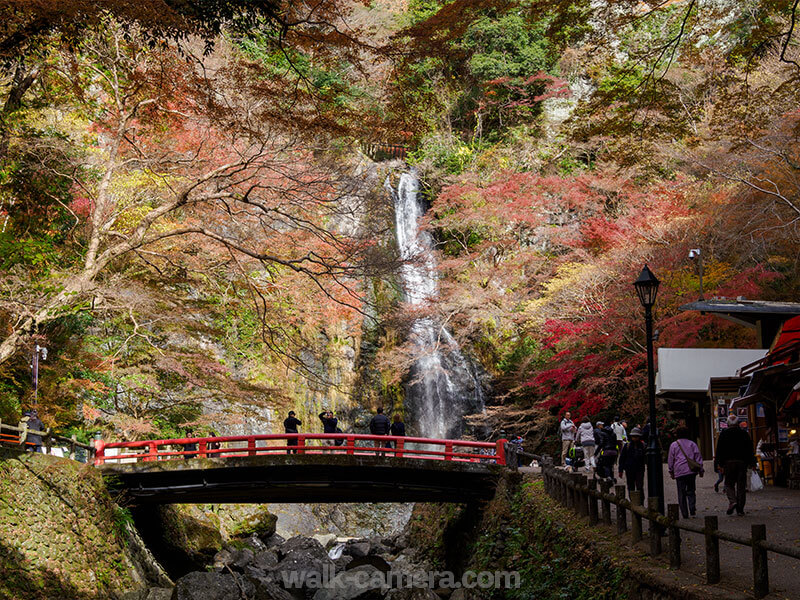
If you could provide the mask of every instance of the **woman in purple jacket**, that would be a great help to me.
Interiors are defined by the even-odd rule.
[[[689,430],[685,427],[681,427],[676,430],[677,440],[671,444],[668,454],[668,465],[670,476],[676,480],[679,507],[683,518],[696,515],[696,475],[704,476],[702,456],[696,443],[689,439]],[[700,466],[693,468],[690,464],[690,460]]]

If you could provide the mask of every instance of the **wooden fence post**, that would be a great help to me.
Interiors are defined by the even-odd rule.
[[[766,541],[766,526],[763,524],[753,524],[751,528],[752,536],[753,573],[754,581],[754,597],[759,599],[765,597],[769,592],[768,558],[767,554],[767,550],[763,548],[759,542]]]
[[[27,423],[28,422],[24,423],[19,435],[19,444],[25,444],[27,437],[28,429],[28,425]]]
[[[669,534],[669,543],[670,567],[676,569],[680,568],[681,564],[681,544],[680,531],[676,524],[679,518],[679,506],[676,504],[668,504],[668,518],[670,519]]]
[[[661,536],[661,528],[656,519],[658,514],[658,497],[650,497],[648,500],[648,510],[650,522],[649,528],[650,546],[650,553],[652,556],[656,556],[660,555],[662,551]]]
[[[597,497],[592,493],[597,491],[597,479],[591,478],[593,479],[588,480],[588,487],[590,491],[588,496],[589,520],[590,525],[596,525],[598,522],[598,510]]]
[[[615,485],[615,494],[618,502],[616,511],[617,523],[617,533],[621,535],[627,532],[627,519],[625,507],[621,504],[625,499],[625,485]]]
[[[49,426],[45,432],[45,453],[49,455],[51,454],[52,442],[52,430]]]
[[[70,449],[69,454],[69,458],[72,460],[76,460],[76,445],[77,441],[76,434],[73,434],[71,437]]]
[[[708,584],[716,584],[720,582],[719,538],[714,534],[718,529],[718,516],[706,516],[704,521],[706,556],[706,580]]]
[[[588,517],[589,513],[588,504],[589,499],[588,488],[588,478],[584,475],[580,475],[576,478],[581,489],[580,496],[580,515],[583,517]]]
[[[608,525],[612,525],[611,512],[611,504],[609,500],[604,497],[601,502],[602,508],[602,519],[604,524]],[[600,484],[601,492],[605,495],[610,494],[611,482],[607,480],[601,480]]]
[[[631,502],[632,506],[631,529],[632,544],[636,544],[642,540],[642,517],[633,510],[634,507],[641,507],[643,503],[643,492],[640,490],[632,490],[630,494]]]

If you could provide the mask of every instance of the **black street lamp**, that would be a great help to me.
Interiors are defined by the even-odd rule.
[[[656,419],[655,377],[654,368],[652,308],[655,302],[660,282],[646,264],[634,284],[640,302],[645,310],[645,317],[647,348],[648,387],[650,418],[649,441],[646,453],[648,480],[648,497],[658,497],[658,511],[664,515],[664,490],[662,456]]]

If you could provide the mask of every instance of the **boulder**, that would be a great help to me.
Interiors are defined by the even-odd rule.
[[[324,548],[328,548],[336,539],[336,535],[331,533],[326,534],[317,534],[311,537],[318,541]]]
[[[354,560],[353,557],[346,555],[342,555],[342,556],[334,560],[334,562],[336,573],[346,570],[347,566]]]
[[[247,599],[255,595],[255,586],[241,575],[236,574],[205,572],[194,572],[188,574],[177,581],[173,596],[174,600],[241,600],[243,594]]]
[[[382,600],[389,588],[382,573],[370,565],[365,565],[339,574],[325,586],[314,593],[313,600]]]
[[[316,539],[303,536],[294,536],[280,545],[278,550],[281,557],[285,556],[294,551],[302,550],[315,555],[321,555],[328,556],[324,548],[320,542]]]
[[[291,594],[275,582],[267,581],[259,581],[256,585],[256,590],[254,600],[296,600],[295,596]]]
[[[370,552],[371,546],[370,542],[366,540],[354,540],[346,543],[343,553],[353,557],[354,558],[358,558],[368,556]]]
[[[385,596],[385,600],[440,600],[440,596],[439,596],[431,590],[427,588],[397,588],[389,591],[389,593]]]
[[[231,559],[229,565],[232,569],[243,570],[245,566],[253,562],[254,558],[254,552],[249,548],[244,548],[240,550],[234,550],[231,554]]]
[[[258,569],[265,571],[271,570],[278,565],[279,561],[277,553],[274,549],[269,549],[256,553],[251,564]]]
[[[489,596],[480,591],[475,589],[460,588],[452,592],[449,600],[487,600]]]
[[[370,556],[356,558],[352,558],[345,570],[352,570],[359,567],[367,565],[374,567],[384,573],[391,571],[391,565],[386,560],[379,556],[375,555],[368,555]]]
[[[281,546],[287,539],[276,533],[268,537],[261,536],[260,539],[266,548],[275,548]]]
[[[173,588],[151,588],[146,596],[145,600],[171,600],[173,593]]]

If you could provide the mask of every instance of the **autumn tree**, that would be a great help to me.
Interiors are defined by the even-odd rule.
[[[312,280],[325,299],[358,312],[361,300],[353,283],[369,269],[378,268],[371,235],[364,231],[343,235],[334,224],[356,219],[361,210],[358,184],[329,163],[312,158],[307,132],[289,126],[286,114],[276,123],[275,106],[253,92],[263,89],[258,70],[246,64],[212,65],[199,59],[190,61],[165,45],[151,49],[129,30],[109,23],[88,37],[75,51],[61,50],[50,73],[52,88],[77,103],[73,111],[90,126],[88,130],[65,131],[44,141],[38,140],[30,150],[40,169],[58,180],[68,182],[75,199],[68,205],[58,197],[54,200],[75,218],[74,262],[52,270],[47,287],[31,285],[25,260],[8,261],[2,302],[10,315],[10,330],[0,346],[0,361],[8,361],[25,338],[47,323],[99,302],[100,280],[111,266],[134,257],[160,256],[176,240],[190,236],[262,265],[267,287],[270,272],[278,268]],[[7,209],[12,231],[29,209],[23,197]],[[46,108],[39,117],[56,127],[59,111]],[[91,152],[80,152],[80,144],[87,144]],[[49,160],[58,153],[61,161]]]

